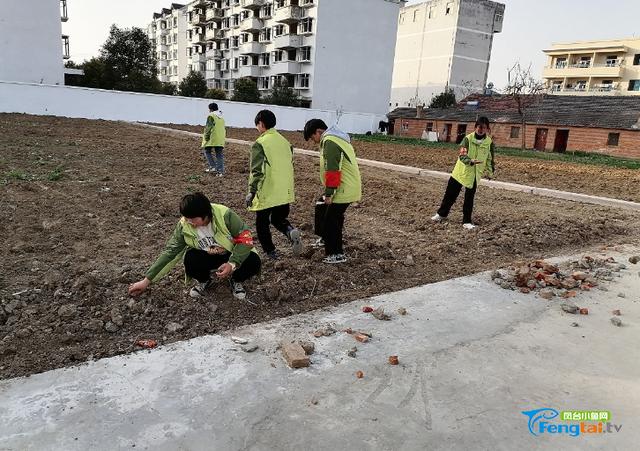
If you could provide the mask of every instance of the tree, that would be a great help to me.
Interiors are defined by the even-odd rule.
[[[161,94],[170,95],[176,95],[177,93],[177,87],[175,84],[168,82],[161,82],[161,85],[159,93]]]
[[[95,88],[105,88],[104,79],[106,67],[103,58],[95,57],[82,64],[84,75],[79,82],[80,86]]]
[[[100,57],[104,63],[104,73],[102,79],[102,88],[127,91],[146,92],[161,92],[161,85],[157,77],[157,63],[150,39],[142,29],[135,27],[128,29],[121,29],[112,24],[109,35],[100,52]]]
[[[508,71],[508,85],[504,90],[504,94],[512,98],[517,108],[521,121],[521,136],[522,138],[521,147],[523,151],[526,147],[526,115],[529,109],[534,105],[543,100],[546,89],[544,83],[534,78],[531,74],[531,64],[525,70],[518,61]]]
[[[201,72],[190,71],[188,75],[181,81],[179,85],[178,90],[179,95],[187,97],[205,97],[207,89],[206,81],[204,77]]]
[[[301,103],[301,100],[297,92],[286,84],[286,83],[279,80],[276,80],[270,93],[265,100],[265,103],[282,106],[290,106],[299,107]]]
[[[242,78],[235,81],[234,92],[232,100],[237,101],[251,103],[258,103],[260,100],[260,94],[256,82],[249,78]]]
[[[205,96],[207,98],[221,100],[226,100],[227,98],[226,92],[224,90],[216,88],[215,88],[207,90]]]
[[[453,89],[447,88],[443,92],[433,97],[429,106],[429,108],[439,108],[443,109],[452,107],[456,105],[456,98]]]

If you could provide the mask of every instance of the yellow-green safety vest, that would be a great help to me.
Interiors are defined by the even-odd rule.
[[[213,119],[214,123],[214,127],[210,135],[209,140],[205,140],[205,137],[203,133],[202,143],[201,147],[224,147],[225,145],[226,135],[225,122],[223,118],[213,113],[207,117]]]
[[[340,164],[341,178],[340,186],[336,190],[332,198],[333,203],[350,203],[360,201],[362,196],[361,177],[354,148],[350,143],[338,137],[331,135],[323,137],[319,147],[322,149],[325,141],[331,141],[342,149]],[[326,168],[324,156],[322,150],[320,151],[320,177],[323,184],[325,183],[325,176]]]
[[[487,167],[487,163],[490,158],[490,152],[492,141],[491,137],[487,136],[479,143],[475,138],[475,132],[466,136],[469,143],[468,154],[468,158],[476,160],[481,160],[482,163],[471,165],[465,165],[459,158],[452,173],[452,177],[461,184],[467,188],[473,188],[475,181],[480,180]]]

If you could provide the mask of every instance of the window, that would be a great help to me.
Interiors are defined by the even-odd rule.
[[[640,65],[640,54],[635,54],[633,62],[633,65]]]
[[[581,57],[578,63],[578,67],[581,68],[589,68],[591,65],[591,57]]]
[[[618,59],[616,55],[611,55],[606,57],[605,66],[608,67],[616,67],[618,64]]]
[[[448,2],[446,5],[446,10],[445,14],[448,15],[452,14],[453,12],[453,2]]]
[[[285,33],[285,29],[284,25],[277,25],[273,27],[273,35],[274,37],[278,37],[284,35]]]
[[[516,126],[512,126],[511,129],[510,134],[510,138],[513,139],[518,138],[519,136],[520,131],[520,127]]]
[[[610,146],[618,146],[619,142],[620,133],[609,133],[608,136],[607,145]]]
[[[240,66],[245,66],[249,65],[249,57],[245,55],[244,55],[239,58],[240,63]]]
[[[587,81],[585,80],[579,80],[581,81],[577,81],[575,88],[576,91],[586,91],[587,85]]]
[[[417,8],[415,11],[414,9],[413,18],[413,22],[417,22],[417,21],[419,18],[419,11]]]
[[[311,59],[311,47],[307,46],[308,47],[302,47],[300,48],[299,59],[301,61],[310,61]]]
[[[402,125],[402,130],[404,131],[408,131],[409,129],[409,123],[407,122],[403,122]]]
[[[631,80],[629,81],[628,90],[631,91],[640,91],[640,80]]]
[[[431,20],[432,19],[436,17],[436,11],[435,7],[431,6],[430,5],[428,12],[428,16]]]
[[[432,132],[433,130],[433,122],[427,122],[425,129],[428,132]]]
[[[310,84],[310,75],[308,74],[300,74],[298,77],[298,86],[301,88],[308,88]]]
[[[260,77],[258,80],[258,88],[261,89],[265,90],[269,89],[269,77]]]
[[[567,58],[565,57],[559,57],[557,58],[556,59],[555,68],[562,69],[560,68],[565,68],[567,65]]]
[[[276,62],[282,62],[284,59],[284,53],[282,50],[278,50],[273,52],[273,61]]]
[[[312,33],[313,31],[313,19],[311,18],[306,18],[301,21],[300,26],[300,33],[303,34],[308,33]]]
[[[178,25],[178,21],[176,17],[174,17],[173,20],[173,26],[175,29]]]
[[[399,24],[403,24],[405,19],[405,13],[401,13],[399,19]]]
[[[268,66],[270,63],[270,54],[268,53],[262,53],[260,57],[260,65],[264,66]]]
[[[259,37],[259,41],[262,42],[270,42],[271,40],[271,35],[272,31],[270,28],[266,28],[262,30]]]

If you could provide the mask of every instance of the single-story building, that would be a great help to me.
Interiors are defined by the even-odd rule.
[[[526,134],[522,129],[521,119],[513,98],[502,95],[486,95],[477,94],[468,97],[451,109],[420,108],[398,108],[389,113],[389,134],[418,138],[426,137],[429,132],[436,132],[438,141],[449,142],[460,142],[465,135],[473,131],[475,120],[481,116],[487,116],[492,123],[492,136],[498,146],[520,148],[524,132],[527,148],[551,152],[580,151],[591,151],[623,157],[640,158],[640,98],[616,96],[544,96],[539,98],[528,107],[526,114]]]

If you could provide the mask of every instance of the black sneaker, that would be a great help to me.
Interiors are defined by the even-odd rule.
[[[246,298],[246,291],[243,286],[242,283],[234,281],[233,279],[229,279],[231,290],[234,298],[235,298],[239,300],[245,300]]]
[[[206,282],[202,283],[198,283],[192,288],[191,289],[189,293],[190,297],[195,298],[200,298],[205,296],[207,291],[210,289],[213,284],[213,280],[210,279]]]
[[[272,252],[267,253],[267,257],[271,260],[278,260],[280,257],[280,253],[276,250],[270,251]]]

